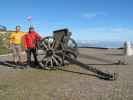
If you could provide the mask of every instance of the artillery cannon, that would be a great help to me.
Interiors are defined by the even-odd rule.
[[[63,68],[63,67],[65,64],[67,62],[71,64],[76,64],[80,66],[85,69],[94,73],[99,77],[103,79],[110,80],[115,80],[116,78],[116,73],[110,74],[111,73],[106,73],[98,69],[93,67],[94,66],[89,66],[77,60],[78,54],[79,56],[78,48],[77,44],[74,39],[71,38],[72,33],[67,29],[60,29],[62,30],[57,30],[53,32],[53,36],[49,36],[44,38],[43,39],[42,41],[38,43],[38,56],[39,62],[42,68],[47,69],[56,69]]]

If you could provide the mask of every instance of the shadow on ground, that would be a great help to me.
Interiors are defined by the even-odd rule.
[[[26,63],[20,64],[15,64],[14,62],[10,61],[0,61],[0,65],[4,66],[5,67],[18,68],[26,67],[27,64]],[[32,61],[31,67],[36,68],[36,66]]]
[[[113,56],[123,56],[125,54],[121,53],[116,54],[114,53],[109,53],[105,55],[109,55],[110,57],[110,55]]]
[[[20,67],[25,67],[27,65],[25,64],[14,64],[13,62],[9,61],[2,61],[4,62],[0,61],[0,65],[2,65],[4,67],[10,67],[16,69],[17,68],[23,69]],[[61,68],[56,69],[64,72],[72,73],[75,74],[88,76],[95,77],[99,78],[99,76],[95,74],[84,73],[82,72],[69,70],[67,69],[63,69],[63,67]],[[45,69],[39,68],[37,68],[32,62],[33,66],[30,68],[40,69],[44,70]],[[67,65],[68,65],[68,64],[67,63]],[[56,70],[55,69],[55,71],[56,71]],[[18,67],[18,66],[19,66],[19,67]]]

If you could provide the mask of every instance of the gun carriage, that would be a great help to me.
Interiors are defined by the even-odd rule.
[[[53,32],[53,36],[49,36],[42,39],[42,41],[38,43],[38,57],[41,67],[45,69],[56,69],[63,68],[63,67],[66,63],[66,62],[70,64],[74,64],[78,65],[83,68],[94,73],[99,77],[103,79],[110,80],[115,80],[116,78],[116,73],[111,74],[109,73],[104,72],[92,66],[89,66],[77,60],[79,54],[78,49],[77,43],[76,43],[74,39],[71,38],[72,33],[67,29],[60,29],[62,30],[57,30]]]

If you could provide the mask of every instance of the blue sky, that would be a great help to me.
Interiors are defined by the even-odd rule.
[[[68,27],[73,34],[73,37],[77,40],[89,40],[87,41],[93,40],[118,41],[133,40],[133,12],[132,14],[133,8],[133,0],[1,0],[0,3],[0,24],[3,25],[7,26],[8,29],[14,29],[15,25],[21,25],[23,30],[26,31],[28,30],[28,24],[27,19],[26,21],[27,16],[32,16],[33,18],[32,22],[36,28],[37,32],[38,32],[44,36],[51,35],[52,31],[58,29]]]

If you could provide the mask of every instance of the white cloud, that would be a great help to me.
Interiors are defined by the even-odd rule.
[[[93,12],[94,13],[84,13],[82,16],[82,17],[87,19],[91,19],[95,18],[99,16],[106,16],[106,13],[100,13],[102,12],[97,13]]]
[[[83,17],[89,19],[91,19],[97,16],[97,14],[95,13],[87,13],[83,14]]]

